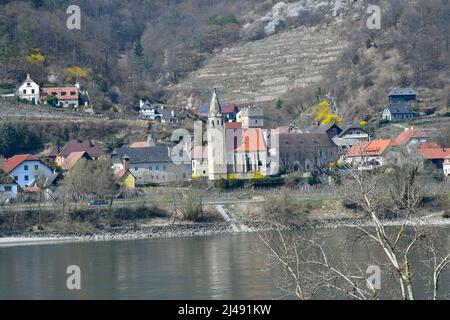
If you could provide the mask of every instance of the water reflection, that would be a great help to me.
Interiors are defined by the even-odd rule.
[[[271,299],[283,295],[273,284],[277,275],[276,271],[263,271],[266,259],[260,251],[260,240],[257,234],[241,234],[204,237],[111,242],[82,243],[0,248],[0,299]],[[323,234],[328,250],[334,254],[336,259],[351,251],[354,261],[367,262],[379,259],[382,253],[361,246],[353,247],[355,241],[352,229],[341,229]],[[66,268],[70,265],[79,265],[82,272],[82,291],[70,291],[66,289]],[[445,244],[448,248],[450,235],[449,228],[439,231]],[[450,278],[448,272],[443,276],[443,283],[447,283],[447,291]]]

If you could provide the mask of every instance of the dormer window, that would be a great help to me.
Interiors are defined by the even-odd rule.
[[[51,93],[53,96],[57,96],[57,92],[53,92]]]
[[[66,96],[66,92],[61,92],[61,96]]]
[[[71,91],[70,94],[72,95],[76,95],[76,92],[75,91]]]

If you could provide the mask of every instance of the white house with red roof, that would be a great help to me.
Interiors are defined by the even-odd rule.
[[[12,157],[8,159],[3,163],[2,168],[13,180],[23,188],[26,188],[33,185],[37,178],[42,177],[49,177],[54,174],[54,170],[47,165],[43,162],[37,157],[28,153],[23,155],[17,155]]]

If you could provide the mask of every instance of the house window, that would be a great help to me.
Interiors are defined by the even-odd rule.
[[[137,171],[138,171],[138,168],[136,166],[134,170]]]
[[[25,181],[29,181],[29,176],[27,175],[25,175],[24,178]]]
[[[165,165],[163,167],[163,171],[165,171],[167,169]]]
[[[4,188],[5,192],[12,192],[12,187],[10,186],[5,186]]]
[[[156,165],[155,168],[156,171],[159,171],[160,169],[159,165]]]
[[[66,96],[66,92],[61,92],[61,96]]]
[[[27,86],[30,86],[32,84],[28,83],[27,82]]]
[[[40,169],[39,168],[39,165],[35,165],[34,168],[36,170]]]
[[[35,92],[35,89],[32,89],[32,94],[36,93]]]
[[[18,176],[14,176],[14,180],[17,181],[18,181]]]
[[[29,170],[29,166],[28,165],[24,165],[24,170],[27,171]]]
[[[26,94],[26,89],[24,89],[23,92],[23,94]]]
[[[71,91],[70,93],[72,96],[77,94],[76,93],[75,91]]]

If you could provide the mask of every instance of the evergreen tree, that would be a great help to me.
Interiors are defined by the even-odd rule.
[[[142,45],[140,41],[137,41],[135,44],[133,51],[134,56],[140,59],[141,58],[144,56],[144,50]]]

